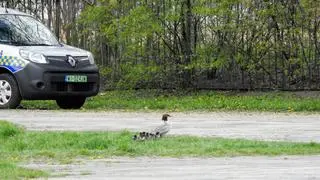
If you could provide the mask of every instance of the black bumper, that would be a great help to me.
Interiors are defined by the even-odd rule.
[[[44,100],[55,99],[60,98],[64,96],[80,96],[85,97],[94,96],[98,94],[99,90],[99,73],[98,69],[96,65],[90,65],[79,67],[72,68],[67,66],[63,67],[59,67],[48,64],[41,64],[29,63],[24,69],[14,74],[18,83],[21,95],[23,99],[34,100]],[[75,83],[65,82],[65,75],[87,75],[87,82],[83,83]]]

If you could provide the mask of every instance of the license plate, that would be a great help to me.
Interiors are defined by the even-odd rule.
[[[65,78],[65,82],[72,82],[79,83],[83,83],[87,82],[87,76],[85,75],[66,75]]]

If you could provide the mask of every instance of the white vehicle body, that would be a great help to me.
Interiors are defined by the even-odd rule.
[[[93,96],[97,94],[99,90],[99,73],[91,53],[85,50],[59,43],[55,36],[43,24],[27,14],[11,9],[0,8],[0,108],[13,108],[17,107],[22,99],[27,99],[31,100],[38,99],[50,99],[57,100],[58,105],[62,108],[80,108],[85,101],[86,97]]]

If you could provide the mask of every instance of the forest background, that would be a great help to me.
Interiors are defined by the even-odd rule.
[[[99,66],[102,77],[103,89],[200,89],[265,90],[320,90],[320,0],[133,0],[129,1],[121,0],[1,0],[0,6],[16,9],[32,15],[48,26],[62,42],[92,51]]]

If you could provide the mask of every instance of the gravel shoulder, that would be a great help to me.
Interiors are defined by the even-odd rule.
[[[180,159],[172,158],[133,158],[117,158],[109,159],[89,160],[83,163],[68,165],[52,165],[38,163],[29,165],[26,167],[48,170],[57,176],[49,179],[100,179],[123,180],[146,180],[153,179],[158,180],[162,179],[171,180],[177,179],[190,180],[198,179],[197,180],[215,179],[219,180],[240,179],[246,180],[250,179],[255,180],[259,179],[268,180],[280,179],[301,180],[320,179],[320,156],[310,156],[306,157],[296,156],[292,156],[286,157],[282,156],[280,157],[241,157],[211,158],[206,159],[198,158],[184,158]]]

